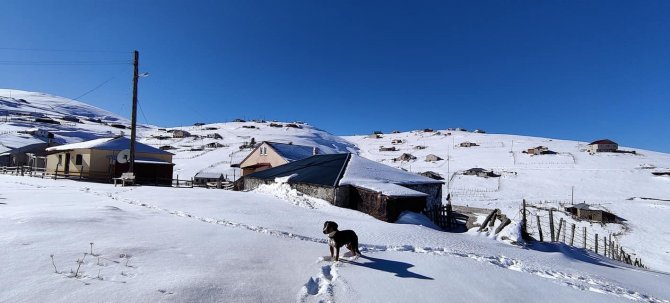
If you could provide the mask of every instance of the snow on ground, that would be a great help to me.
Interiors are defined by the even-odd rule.
[[[323,203],[304,205],[290,202],[300,195],[293,193],[280,200],[273,195],[282,188],[266,189],[266,193],[197,189],[142,187],[119,187],[103,184],[0,175],[0,229],[0,245],[3,249],[0,302],[87,302],[94,301],[165,302],[405,302],[410,301],[443,302],[446,295],[455,302],[490,301],[533,301],[540,297],[549,302],[585,300],[589,302],[670,302],[669,274],[627,267],[581,250],[559,245],[522,247],[505,244],[486,237],[446,233],[413,224],[392,224],[379,221],[364,214]],[[363,256],[356,258],[347,253],[341,262],[330,262],[326,238],[320,230],[325,220],[334,220],[344,229],[353,229],[359,235]],[[77,279],[71,271],[78,270],[76,260],[84,258]],[[53,272],[51,254],[59,273]]]
[[[442,193],[451,193],[453,204],[493,209],[498,208],[514,221],[519,222],[522,199],[526,199],[529,204],[546,208],[552,207],[561,209],[572,201],[571,192],[574,185],[574,203],[585,202],[610,211],[626,220],[626,227],[616,224],[601,225],[584,222],[577,222],[564,215],[568,223],[576,223],[578,227],[587,227],[592,237],[597,232],[600,236],[612,234],[634,258],[639,256],[651,268],[670,272],[670,230],[665,220],[670,214],[670,178],[653,176],[651,171],[670,170],[670,155],[627,147],[619,148],[630,151],[635,150],[637,154],[617,153],[603,153],[591,155],[584,151],[588,143],[572,141],[499,134],[482,134],[463,131],[439,130],[433,132],[414,131],[383,135],[378,140],[367,136],[348,136],[342,137],[357,145],[361,156],[395,167],[414,172],[434,171],[446,178]],[[485,178],[461,175],[463,171],[475,167],[490,169],[501,176],[497,178]],[[541,145],[558,154],[533,156],[527,155],[521,151]],[[395,162],[391,160],[403,153],[410,153],[418,158],[413,161]],[[434,154],[444,159],[436,162],[425,162],[425,156]],[[394,146],[399,150],[392,152],[379,152],[379,146]],[[472,142],[481,146],[461,147],[461,142]],[[401,140],[403,144],[392,144],[392,140]],[[530,221],[531,228],[535,229],[536,221]],[[547,216],[546,212],[539,211],[540,215]],[[535,214],[536,210],[531,208],[531,213]]]

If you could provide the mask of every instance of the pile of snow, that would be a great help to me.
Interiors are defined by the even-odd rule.
[[[330,205],[328,202],[323,200],[304,195],[291,187],[288,183],[288,178],[282,182],[278,182],[271,184],[262,184],[252,192],[267,194],[289,202],[297,206],[308,208],[315,208],[322,207],[325,205]],[[280,178],[276,179],[283,179],[291,177],[291,176]]]
[[[422,214],[414,212],[408,211],[403,211],[399,216],[395,223],[400,224],[410,224],[422,226],[433,229],[438,230],[442,230],[439,226],[435,225],[429,218]]]

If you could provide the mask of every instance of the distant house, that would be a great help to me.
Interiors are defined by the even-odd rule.
[[[125,125],[121,124],[114,123],[109,125],[109,126],[116,128],[123,129],[127,129],[127,127]]]
[[[471,175],[481,177],[500,177],[492,171],[481,168],[472,168],[467,170],[462,173],[464,175]]]
[[[34,122],[44,123],[51,124],[56,124],[60,125],[61,123],[52,119],[48,117],[39,117],[34,119]]]
[[[379,139],[384,137],[380,134],[372,134],[368,136],[366,137],[368,138],[375,139]]]
[[[277,182],[285,182],[292,188],[307,195],[325,200],[336,206],[357,210],[368,214],[380,220],[391,222],[395,222],[402,211],[420,212],[425,209],[431,209],[442,206],[442,188],[443,182],[399,170],[353,154],[329,154],[325,155],[317,155],[262,171],[243,176],[243,186],[245,190],[253,189],[263,184],[271,184]]]
[[[81,123],[81,120],[75,116],[68,115],[66,116],[61,117],[62,120],[71,122],[80,123]]]
[[[430,128],[427,128],[423,129],[423,132],[433,132],[434,130]]]
[[[63,176],[72,176],[104,181],[108,181],[128,171],[129,163],[118,163],[118,154],[122,151],[130,148],[130,139],[120,136],[111,138],[104,138],[70,144],[50,147],[45,150],[48,152],[46,169],[47,173]],[[136,141],[135,150],[134,171],[137,183],[158,184],[170,185],[172,181],[173,166],[172,161],[173,154]]]
[[[216,130],[219,128],[210,126],[208,127],[202,128],[205,130]]]
[[[430,154],[426,156],[425,161],[428,162],[434,162],[443,160],[444,159],[438,156],[433,154]]]
[[[464,128],[457,128],[454,130],[459,131],[467,132],[466,131],[468,130]]]
[[[15,148],[1,153],[0,154],[0,166],[27,166],[44,168],[44,157],[47,155],[45,150],[49,145],[49,143],[35,143]],[[37,159],[42,159],[38,162],[34,161]]]
[[[188,131],[176,129],[172,131],[173,138],[185,138],[191,136],[191,135]]]
[[[404,153],[398,157],[393,159],[394,163],[396,161],[409,161],[416,160],[416,157],[408,153]]]
[[[379,149],[380,152],[384,152],[395,151],[399,150],[394,146],[388,147],[380,146]]]
[[[231,122],[247,122],[245,120],[238,118],[236,119],[235,119]]]
[[[164,146],[160,146],[159,149],[162,150],[171,150],[176,149],[175,147],[168,145],[162,145]]]
[[[538,147],[531,148],[526,151],[527,154],[532,155],[538,155],[554,153],[550,151],[549,151],[548,147],[542,146],[536,146]]]
[[[393,130],[392,132],[393,134],[397,134],[401,132],[398,130]]]
[[[480,129],[476,129],[472,132],[474,133],[478,133],[485,134],[486,132],[484,130]]]
[[[617,216],[611,213],[604,210],[591,208],[588,204],[584,203],[580,203],[569,207],[565,207],[565,211],[569,213],[573,216],[577,218],[595,222],[606,223],[616,223],[618,220]]]
[[[601,139],[603,140],[598,140],[590,143],[587,147],[587,151],[592,154],[602,152],[616,152],[618,149],[618,144],[608,139]]]
[[[659,171],[655,172],[652,172],[653,175],[658,176],[670,176],[670,171]]]
[[[444,180],[444,178],[438,173],[431,171],[426,171],[418,174],[435,180]]]
[[[258,128],[254,125],[244,125],[241,127],[248,129],[255,129]]]
[[[422,150],[427,148],[426,146],[420,145],[416,145],[418,146],[414,146],[413,149],[418,150]]]
[[[206,148],[220,148],[226,146],[222,144],[217,142],[212,142],[205,145]]]
[[[405,142],[401,139],[394,139],[390,142],[393,144],[402,144]]]
[[[373,131],[373,134],[376,135],[381,135],[384,133],[381,131]]]
[[[465,141],[467,142],[463,142],[458,145],[461,147],[470,147],[479,146],[478,144],[471,142]]]
[[[30,128],[30,129],[18,131],[18,133],[28,134],[33,136],[36,137],[44,139],[52,139],[54,138],[54,134],[44,129],[36,128]]]
[[[253,149],[240,163],[238,166],[242,169],[242,176],[246,175],[295,161],[307,158],[318,153],[318,147],[298,145],[264,141]]]
[[[194,126],[198,126],[197,127],[205,125],[205,123],[199,122],[195,123],[194,122]]]
[[[206,135],[207,138],[218,139],[223,139],[223,137],[218,133],[211,133]]]
[[[284,126],[281,124],[272,122],[272,123],[269,124],[270,127],[281,128]]]
[[[199,172],[194,177],[192,182],[196,185],[206,186],[208,182],[214,182],[225,181],[225,178],[223,173],[217,172]]]
[[[299,125],[294,123],[289,123],[285,125],[286,127],[291,128],[295,128],[299,129],[303,128]]]

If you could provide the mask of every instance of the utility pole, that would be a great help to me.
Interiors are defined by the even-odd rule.
[[[139,57],[139,53],[136,49],[134,52],[134,60],[133,64],[134,68],[133,77],[133,90],[132,103],[131,126],[131,143],[130,148],[129,171],[130,173],[134,173],[133,172],[135,157],[136,134],[137,106],[137,98],[138,80],[139,76],[138,73]]]
[[[571,189],[571,205],[574,205],[574,186],[572,186]]]

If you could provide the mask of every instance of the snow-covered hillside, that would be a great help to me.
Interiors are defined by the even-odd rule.
[[[650,267],[670,271],[670,230],[665,222],[670,213],[670,178],[652,175],[652,171],[668,171],[670,167],[670,155],[627,147],[621,149],[637,153],[600,153],[592,155],[584,151],[588,142],[580,142],[500,134],[486,134],[449,130],[437,130],[433,132],[416,131],[386,134],[379,138],[368,136],[348,136],[343,138],[356,144],[362,156],[396,167],[415,172],[435,171],[445,178],[444,193],[451,192],[453,204],[489,208],[499,208],[511,218],[520,220],[521,199],[526,199],[529,204],[541,207],[560,207],[571,203],[573,185],[575,203],[584,202],[607,209],[626,221],[627,228],[614,224],[601,225],[575,221],[578,227],[586,226],[589,230],[602,235],[615,234],[615,238],[638,257],[642,257]],[[482,168],[492,170],[501,177],[485,178],[461,174],[465,169]],[[545,146],[557,154],[529,155],[522,151],[539,146]],[[411,161],[392,161],[403,153],[410,153],[418,158]],[[430,153],[444,159],[436,162],[424,161]],[[379,151],[380,146],[395,146],[398,151]],[[547,215],[543,211],[530,207],[531,214]],[[530,216],[529,227],[536,232],[534,216]],[[477,143],[476,147],[460,147],[462,142]],[[570,217],[558,215],[570,221]]]
[[[388,224],[359,213],[330,206],[289,191],[273,188],[255,193],[235,193],[217,190],[141,187],[115,190],[109,185],[0,176],[0,224],[4,232],[0,237],[0,245],[10,248],[2,268],[16,275],[0,275],[1,285],[20,285],[9,289],[0,289],[0,302],[68,300],[79,294],[91,301],[107,300],[118,301],[287,301],[436,301],[447,290],[463,301],[531,301],[538,296],[524,287],[538,288],[543,296],[560,302],[585,297],[589,302],[624,298],[638,301],[667,302],[667,274],[629,268],[588,252],[559,245],[534,246],[530,251],[471,234],[454,235],[414,225],[421,219],[404,217],[401,221],[415,224]],[[173,146],[175,175],[187,180],[200,171],[221,172],[231,177],[240,173],[230,166],[241,161],[252,149],[239,147],[255,139],[319,147],[322,152],[355,152],[364,157],[412,172],[433,171],[445,177],[444,198],[449,193],[454,204],[501,210],[515,222],[505,233],[512,238],[520,218],[521,200],[526,199],[530,206],[530,232],[536,233],[535,213],[545,220],[547,213],[540,208],[562,208],[573,200],[611,211],[626,221],[622,224],[595,224],[577,221],[558,211],[555,215],[601,236],[612,234],[622,246],[652,269],[670,272],[670,233],[666,219],[670,213],[670,176],[654,176],[651,172],[670,171],[670,155],[627,147],[620,149],[637,153],[604,153],[591,155],[585,151],[587,142],[446,130],[430,132],[416,131],[387,134],[375,139],[368,136],[339,137],[304,123],[250,121],[167,128],[142,124],[138,132],[139,141],[156,147]],[[0,152],[48,140],[20,132],[34,127],[54,133],[56,142],[69,143],[127,133],[129,120],[81,102],[40,93],[0,90]],[[327,251],[320,227],[329,218],[362,234],[364,260],[335,265],[322,259]],[[94,241],[110,260],[102,266],[85,261],[85,278],[68,279],[68,268],[89,243]],[[491,169],[498,177],[485,178],[461,174],[469,168]],[[118,255],[137,256],[137,267],[120,266]],[[522,151],[541,145],[556,153],[532,156]],[[60,274],[48,273],[51,252],[57,257]],[[405,152],[418,157],[413,161],[392,161]],[[173,130],[186,130],[191,136],[174,139]],[[50,296],[30,295],[35,285]],[[443,159],[433,162],[424,161],[430,153]],[[380,151],[380,146],[396,147],[397,151]],[[462,142],[473,142],[478,146],[460,147]],[[102,280],[96,280],[96,269],[101,270]],[[272,262],[278,251],[282,262]]]

